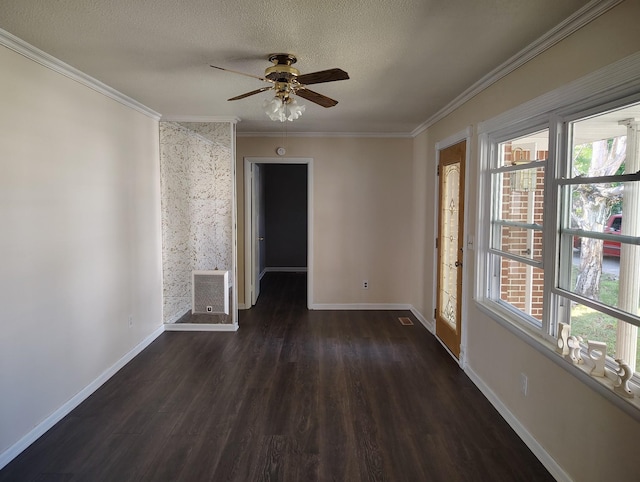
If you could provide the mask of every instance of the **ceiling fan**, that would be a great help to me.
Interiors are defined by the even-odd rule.
[[[304,106],[299,106],[291,96],[296,95],[326,108],[336,106],[337,101],[307,88],[307,85],[350,79],[348,73],[338,68],[315,72],[301,75],[299,71],[291,66],[298,61],[294,55],[283,53],[278,54],[271,54],[268,58],[274,65],[265,69],[265,76],[261,77],[213,65],[211,67],[221,70],[254,78],[272,84],[231,98],[227,101],[239,100],[262,92],[271,90],[275,91],[275,98],[265,102],[265,112],[274,120],[293,120],[301,115],[304,110]]]

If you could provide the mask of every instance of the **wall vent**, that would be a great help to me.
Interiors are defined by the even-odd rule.
[[[212,270],[214,271],[193,271],[192,278],[192,314],[229,314],[229,292],[228,271]]]

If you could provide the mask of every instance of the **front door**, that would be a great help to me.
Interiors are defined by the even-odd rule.
[[[460,357],[461,331],[462,283],[464,216],[464,180],[466,149],[466,140],[439,151],[439,200],[437,246],[437,293],[436,316],[436,334],[456,357]]]

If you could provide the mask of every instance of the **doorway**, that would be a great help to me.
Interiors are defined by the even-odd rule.
[[[313,188],[313,160],[309,158],[280,158],[246,157],[244,161],[245,209],[244,217],[245,223],[245,308],[250,308],[256,304],[260,290],[260,280],[265,271],[307,271],[307,307],[312,306],[313,254]],[[306,244],[306,263],[304,267],[298,266],[280,266],[270,267],[268,261],[278,258],[277,249],[271,251],[270,256],[267,246],[270,241],[265,219],[268,214],[266,204],[268,194],[264,192],[265,178],[269,177],[269,172],[277,174],[277,164],[284,168],[288,165],[302,165],[306,166]],[[270,229],[275,238],[271,241],[277,245],[283,244],[282,231],[281,226],[284,220],[272,220],[276,224]],[[282,264],[282,255],[279,262],[275,260],[275,264]],[[278,202],[272,198],[271,202]]]
[[[465,170],[466,150],[466,140],[438,151],[438,215],[437,244],[436,323],[436,335],[456,358],[460,359],[462,335],[462,312],[463,262]]]

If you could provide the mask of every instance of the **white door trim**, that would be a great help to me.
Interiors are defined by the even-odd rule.
[[[313,275],[314,271],[313,240],[313,158],[251,157],[244,157],[244,221],[245,225],[244,236],[244,247],[245,257],[244,261],[245,283],[245,304],[247,308],[251,308],[251,290],[253,281],[253,274],[251,268],[251,260],[252,254],[250,238],[253,234],[251,210],[252,200],[251,164],[307,164],[307,170],[307,287],[307,308],[313,307]]]

